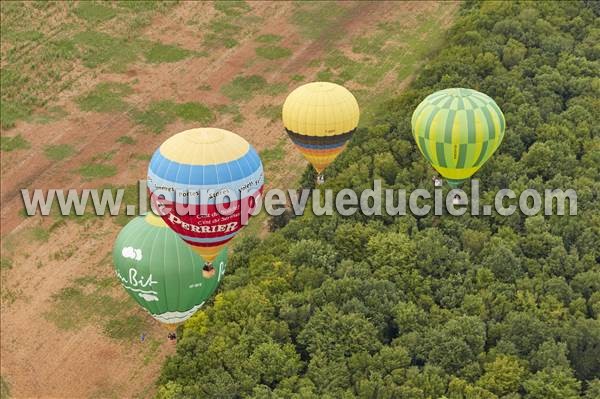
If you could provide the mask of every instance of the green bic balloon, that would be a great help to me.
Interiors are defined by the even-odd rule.
[[[206,272],[203,268],[205,262],[158,217],[150,213],[146,216],[138,217],[129,222],[119,233],[113,248],[113,258],[116,274],[122,285],[131,296],[159,322],[169,325],[175,325],[184,321],[196,312],[214,292],[225,272],[227,260],[227,248],[223,249],[213,262],[214,270]]]
[[[411,122],[413,135],[420,150],[424,156],[441,175],[445,178],[451,186],[455,187],[470,177],[486,162],[499,146],[503,138],[505,130],[505,117],[495,101],[485,94],[471,89],[459,88],[450,88],[433,93],[424,99],[414,111]]]

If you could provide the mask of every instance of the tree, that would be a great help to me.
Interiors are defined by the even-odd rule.
[[[272,387],[285,378],[296,375],[302,366],[299,355],[296,352],[294,347],[290,344],[281,345],[274,342],[267,342],[256,347],[249,359],[249,372],[258,373],[260,383]]]
[[[503,50],[502,62],[508,69],[520,63],[524,59],[527,52],[527,48],[520,42],[512,38],[510,38],[505,46]]]
[[[532,369],[536,371],[557,366],[567,369],[571,366],[567,357],[567,352],[568,352],[566,343],[562,342],[555,342],[554,340],[550,340],[543,343],[531,356],[531,361]]]
[[[578,399],[579,395],[581,383],[575,379],[569,369],[558,367],[546,368],[538,372],[522,383],[526,392],[525,399]]]
[[[320,353],[332,359],[346,357],[356,352],[363,351],[373,353],[382,346],[377,337],[377,332],[373,324],[359,314],[342,314],[332,305],[327,305],[322,309],[316,311],[298,336],[298,341],[306,350],[310,354]]]
[[[429,338],[425,343],[428,360],[434,364],[440,366],[449,373],[456,373],[471,362],[475,361],[478,355],[483,351],[486,338],[484,323],[480,321],[477,317],[467,316],[463,316],[449,321],[441,328],[432,329],[429,333]]]
[[[476,384],[494,393],[499,396],[504,396],[511,393],[517,393],[519,389],[522,379],[526,373],[525,368],[517,358],[513,356],[500,355],[493,361],[484,365],[485,373]]]

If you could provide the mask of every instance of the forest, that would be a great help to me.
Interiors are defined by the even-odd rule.
[[[325,188],[362,190],[371,187],[374,179],[381,179],[384,188],[432,188],[432,170],[419,152],[412,137],[410,120],[414,108],[431,92],[450,87],[470,87],[494,98],[506,116],[506,135],[498,151],[478,173],[482,201],[492,202],[498,189],[574,189],[578,196],[576,216],[526,216],[518,212],[511,216],[363,216],[290,216],[271,221],[272,232],[263,240],[249,236],[236,241],[224,282],[215,299],[180,328],[176,353],[166,361],[158,381],[158,398],[354,398],[543,399],[600,398],[600,8],[596,2],[470,2],[465,3],[441,50],[431,56],[407,91],[382,105],[371,125],[358,130],[346,150],[327,171]],[[314,176],[307,168],[302,185],[311,187]]]

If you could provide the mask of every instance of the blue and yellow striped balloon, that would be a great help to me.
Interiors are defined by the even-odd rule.
[[[169,138],[156,150],[151,160],[148,171],[148,186],[154,207],[161,209],[161,216],[168,226],[172,229],[199,254],[208,262],[212,262],[227,242],[232,239],[243,226],[250,215],[258,198],[262,192],[264,180],[262,163],[255,149],[243,138],[229,131],[215,128],[200,128],[183,131]]]
[[[452,187],[456,187],[465,180],[469,178],[486,162],[499,146],[503,138],[505,130],[505,121],[503,113],[493,99],[485,94],[471,89],[461,88],[450,88],[433,93],[425,98],[415,110],[412,116],[412,132],[418,146],[423,155],[432,165],[448,182]]]

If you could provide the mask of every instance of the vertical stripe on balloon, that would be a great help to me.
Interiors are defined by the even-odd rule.
[[[496,150],[500,144],[504,135],[505,127],[505,119],[500,109],[493,99],[484,94],[471,89],[459,88],[452,88],[435,92],[424,99],[416,108],[411,119],[413,135],[419,149],[423,155],[442,176],[451,180],[455,183],[468,178],[476,172]]]

